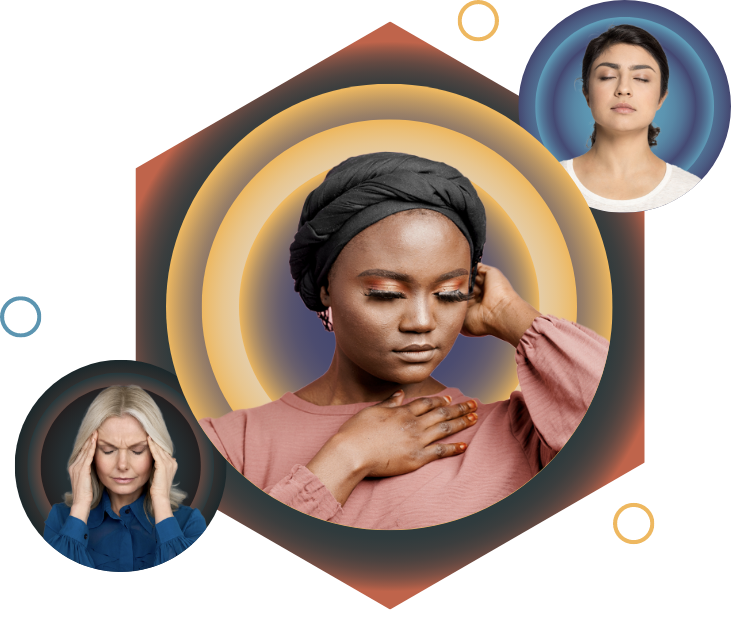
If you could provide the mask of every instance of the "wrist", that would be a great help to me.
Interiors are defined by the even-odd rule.
[[[173,516],[172,509],[169,499],[169,497],[156,496],[150,493],[152,508],[154,513],[155,523],[157,524],[166,519]]]
[[[373,469],[373,465],[363,454],[362,448],[358,447],[342,434],[338,433],[331,438],[326,445],[342,471],[350,478],[358,482],[368,476]]]
[[[90,513],[90,503],[76,503],[76,502],[72,504],[70,511],[70,515],[86,523],[88,522],[88,518]]]
[[[354,447],[341,434],[337,434],[329,440],[306,466],[325,486],[333,495],[338,502],[344,505],[352,491],[370,472],[370,468],[366,461]]]
[[[497,319],[498,323],[494,326],[496,331],[495,335],[502,340],[509,343],[517,348],[518,344],[528,328],[529,329],[536,317],[542,314],[519,296],[514,299],[507,300],[502,304]]]
[[[153,506],[163,506],[168,505],[169,507],[170,502],[169,498],[169,494],[164,495],[160,494],[157,494],[150,492],[150,499]]]

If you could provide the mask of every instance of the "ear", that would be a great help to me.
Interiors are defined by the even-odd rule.
[[[667,91],[664,96],[660,99],[657,109],[658,111],[662,106],[669,93],[669,91]]]
[[[320,290],[320,299],[323,305],[327,307],[331,307],[331,301],[328,290],[326,286],[322,286]]]

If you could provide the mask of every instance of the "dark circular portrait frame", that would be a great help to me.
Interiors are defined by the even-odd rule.
[[[174,443],[177,457],[192,460],[188,470],[176,474],[176,480],[188,494],[185,504],[199,510],[209,525],[222,498],[226,473],[226,462],[210,443],[191,412],[174,375],[158,367],[139,362],[118,360],[101,362],[83,367],[63,377],[46,391],[32,408],[21,429],[16,450],[16,483],[23,508],[36,529],[43,535],[44,523],[54,503],[61,501],[64,486],[68,484],[68,475],[56,476],[59,468],[64,468],[81,420],[89,404],[100,390],[113,385],[138,385],[149,393],[160,407]],[[53,447],[45,446],[48,441]]]

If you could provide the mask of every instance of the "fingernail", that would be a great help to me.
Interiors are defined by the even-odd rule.
[[[464,451],[466,448],[466,444],[464,443],[461,443],[457,444],[457,449],[460,451]]]
[[[451,404],[452,400],[452,397],[448,395],[447,394],[444,398],[448,404]]]
[[[476,409],[477,405],[476,401],[472,400],[468,400],[467,404],[472,410]]]
[[[391,396],[394,397],[398,397],[403,395],[403,391],[402,390],[398,390]]]
[[[467,417],[468,419],[474,422],[477,420],[477,416],[476,413],[471,413],[467,415]]]

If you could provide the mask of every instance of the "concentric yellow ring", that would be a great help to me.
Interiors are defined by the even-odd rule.
[[[239,142],[206,180],[190,208],[178,236],[168,279],[167,310],[169,339],[174,365],[184,391],[196,417],[221,415],[234,407],[250,407],[270,400],[256,379],[241,339],[238,301],[241,273],[247,259],[241,251],[248,250],[268,216],[295,189],[350,155],[378,150],[404,150],[452,164],[496,199],[514,221],[530,250],[539,279],[541,308],[568,318],[578,320],[608,337],[611,329],[611,286],[607,261],[596,224],[580,194],[562,168],[544,148],[517,125],[487,107],[455,94],[421,87],[400,85],[372,85],[331,92],[301,103],[270,119]],[[517,204],[506,197],[522,199]]]
[[[217,382],[231,408],[259,406],[270,401],[247,357],[240,331],[239,290],[244,267],[255,238],[270,215],[286,198],[289,192],[352,155],[382,151],[405,152],[448,163],[462,172],[482,189],[489,188],[491,197],[507,211],[523,237],[532,256],[538,281],[541,309],[572,321],[576,319],[576,289],[571,257],[555,219],[541,197],[517,169],[489,148],[462,134],[423,122],[378,120],[350,124],[324,131],[293,146],[273,160],[254,177],[234,202],[222,223],[209,254],[203,289],[203,328],[208,354]],[[512,390],[503,390],[501,397],[508,397]]]

